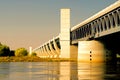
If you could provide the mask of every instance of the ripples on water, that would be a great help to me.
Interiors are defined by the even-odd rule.
[[[8,63],[0,63],[0,80],[120,80],[120,65],[119,63],[115,64],[95,63],[86,63],[70,62],[12,62]]]

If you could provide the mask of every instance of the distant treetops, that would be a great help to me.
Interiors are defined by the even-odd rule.
[[[0,57],[11,56],[18,56],[16,57],[28,56],[29,52],[24,48],[19,48],[14,51],[15,50],[10,50],[10,48],[6,45],[4,45],[0,43]],[[36,53],[33,52],[30,56],[36,56]]]
[[[8,46],[6,45],[4,45],[0,43],[0,56],[9,56],[10,54],[10,50]]]
[[[28,51],[24,48],[19,48],[15,50],[15,56],[21,57],[22,56],[27,56],[28,55]]]

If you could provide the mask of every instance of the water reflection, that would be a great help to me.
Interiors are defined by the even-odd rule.
[[[60,65],[60,76],[59,80],[78,80],[78,71],[77,73],[78,68],[77,70],[77,64],[78,66],[77,62],[61,62]]]
[[[102,63],[79,63],[78,70],[79,80],[85,79],[88,80],[103,80],[104,73],[104,69],[105,65]]]
[[[16,63],[11,62],[9,63],[0,63],[0,80],[119,80],[120,72],[120,64],[118,63],[87,63],[71,62],[14,62]]]
[[[113,62],[111,63],[107,63],[105,69],[105,78],[104,76],[105,80],[120,80],[120,64],[115,63],[117,62]]]
[[[0,80],[8,80],[9,74],[9,63],[0,63]]]

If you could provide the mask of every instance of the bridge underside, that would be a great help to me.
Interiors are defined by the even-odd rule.
[[[100,37],[95,40],[97,40],[101,41],[105,46],[107,49],[115,53],[116,54],[120,54],[120,32],[117,32],[109,35],[103,36],[105,37]]]

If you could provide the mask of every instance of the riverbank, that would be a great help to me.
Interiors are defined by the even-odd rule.
[[[56,62],[69,61],[76,61],[71,59],[67,59],[53,58],[54,59],[46,58],[40,58],[36,56],[31,56],[33,57],[28,56],[25,56],[21,57],[0,57],[0,62]]]
[[[66,62],[64,61],[70,62],[68,61],[73,62],[78,60],[69,59],[63,58],[51,58],[53,59],[49,58],[42,58],[35,56],[30,56],[32,57],[28,56],[18,57],[13,56],[11,57],[0,57],[0,62]],[[120,62],[120,58],[117,58],[117,61]]]

